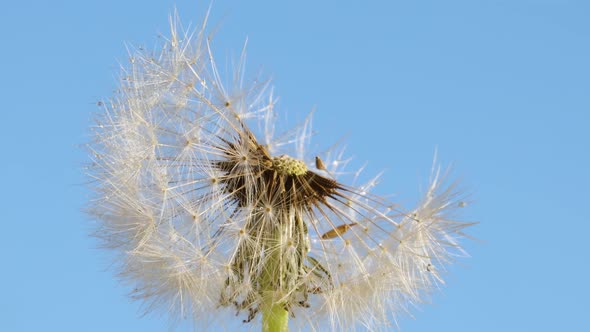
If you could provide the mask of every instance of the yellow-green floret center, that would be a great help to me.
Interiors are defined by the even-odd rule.
[[[296,176],[302,175],[306,173],[308,169],[304,162],[293,158],[287,155],[283,155],[281,156],[273,158],[273,169],[280,174]]]

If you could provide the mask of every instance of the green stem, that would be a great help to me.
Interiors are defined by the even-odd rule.
[[[264,269],[261,276],[261,284],[263,292],[263,302],[261,306],[262,316],[262,332],[288,332],[288,312],[285,308],[285,304],[277,294],[283,294],[282,289],[284,283],[286,283],[286,265],[283,249],[282,238],[283,228],[288,226],[288,222],[279,222],[277,227],[273,229],[272,233],[268,235],[266,246],[267,250],[267,254]]]
[[[288,313],[281,304],[273,304],[263,309],[262,326],[262,332],[288,332]]]

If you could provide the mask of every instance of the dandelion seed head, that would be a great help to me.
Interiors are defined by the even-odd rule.
[[[372,330],[389,328],[398,316],[421,302],[438,285],[443,283],[442,274],[445,266],[464,254],[459,243],[464,228],[471,225],[453,220],[453,211],[465,205],[453,186],[445,186],[444,174],[437,170],[421,202],[414,209],[406,210],[370,192],[378,185],[380,175],[360,185],[345,185],[347,173],[356,182],[363,167],[346,171],[350,162],[339,145],[320,153],[310,150],[311,116],[295,129],[276,135],[276,101],[268,82],[257,79],[248,82],[244,77],[244,54],[228,81],[218,68],[205,28],[193,32],[182,30],[176,18],[172,18],[170,35],[154,53],[138,48],[130,51],[130,63],[121,70],[119,90],[109,102],[101,102],[89,149],[92,161],[89,173],[94,197],[89,211],[98,221],[96,232],[104,246],[115,251],[121,279],[132,286],[131,296],[144,302],[146,312],[164,310],[175,319],[192,319],[197,325],[213,317],[221,322],[228,308],[241,317],[240,323],[260,324],[259,312],[272,304],[279,304],[294,317],[294,326],[318,329],[327,326],[335,330],[353,330],[361,327]]]

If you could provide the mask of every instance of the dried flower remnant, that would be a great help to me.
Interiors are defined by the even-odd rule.
[[[183,33],[173,18],[170,37],[156,54],[139,49],[131,52],[133,61],[122,72],[120,89],[112,100],[102,103],[91,145],[92,163],[89,170],[95,195],[90,211],[98,221],[96,233],[106,246],[120,255],[118,261],[122,279],[134,286],[133,297],[144,301],[147,311],[164,309],[177,318],[192,317],[198,325],[212,318],[226,323],[225,309],[229,308],[240,316],[239,324],[261,326],[263,330],[287,330],[287,317],[294,317],[289,324],[292,328],[347,330],[363,327],[373,330],[388,329],[396,317],[418,303],[442,280],[438,271],[463,252],[458,242],[467,224],[451,219],[454,209],[464,206],[453,186],[445,187],[439,171],[435,170],[429,189],[416,209],[407,211],[368,192],[378,183],[376,178],[361,186],[347,186],[343,169],[348,163],[341,150],[331,149],[320,157],[307,150],[311,121],[309,117],[303,124],[284,135],[275,136],[274,98],[267,82],[254,81],[247,87],[243,82],[243,55],[229,84],[225,84],[214,59],[204,27],[193,33]]]

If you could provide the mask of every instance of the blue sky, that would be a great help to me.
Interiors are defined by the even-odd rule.
[[[210,21],[220,26],[214,43],[221,57],[237,56],[248,37],[248,68],[253,75],[260,70],[273,78],[276,93],[282,98],[277,109],[289,119],[300,119],[316,107],[314,126],[318,132],[313,143],[326,146],[345,134],[348,150],[359,163],[369,161],[368,172],[387,171],[377,194],[395,193],[402,201],[413,202],[428,175],[435,148],[442,163],[451,163],[474,199],[464,218],[481,222],[469,232],[479,240],[465,243],[472,258],[462,260],[447,273],[447,286],[426,305],[400,321],[401,331],[581,331],[585,325],[590,294],[587,238],[589,233],[590,143],[590,4],[585,1],[550,0],[442,1],[294,1],[287,4],[277,1],[215,1]],[[0,12],[2,77],[0,88],[3,103],[0,136],[2,187],[0,198],[2,210],[0,331],[166,331],[169,321],[156,315],[141,317],[139,304],[125,297],[129,289],[117,283],[109,269],[110,256],[96,248],[97,242],[88,236],[91,221],[81,211],[89,195],[81,168],[87,158],[81,146],[89,140],[88,126],[97,101],[112,96],[120,63],[126,59],[126,44],[155,45],[158,33],[168,33],[167,17],[176,5],[184,22],[198,22],[208,4],[191,1],[24,1],[4,3]]]

